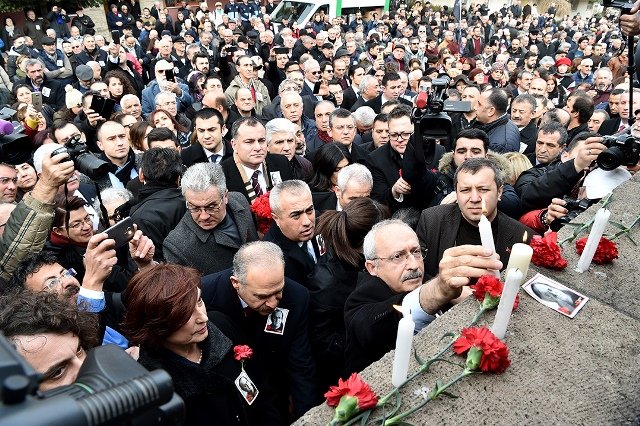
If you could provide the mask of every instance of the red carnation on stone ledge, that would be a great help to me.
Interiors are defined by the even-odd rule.
[[[532,263],[535,265],[545,267],[551,269],[561,270],[567,267],[567,261],[562,257],[561,250],[557,242],[557,232],[549,232],[542,237],[537,235],[532,238],[530,245],[533,250]]]
[[[470,286],[476,299],[480,302],[483,309],[492,309],[498,306],[504,287],[504,283],[496,277],[492,275],[484,275],[477,280],[476,284]],[[514,304],[514,309],[518,308],[519,300],[519,295],[517,295]]]
[[[461,335],[453,344],[453,349],[456,354],[461,355],[467,353],[466,370],[494,373],[501,373],[505,371],[510,364],[508,347],[499,339],[486,327],[463,328]]]
[[[595,253],[593,258],[593,262],[597,264],[607,264],[618,258],[618,251],[616,243],[613,242],[605,237],[601,237],[599,242]],[[584,237],[576,241],[576,249],[578,254],[581,255],[584,250],[588,238]]]
[[[334,418],[330,424],[338,424],[349,419],[359,412],[375,407],[378,402],[378,397],[368,384],[356,373],[353,373],[346,381],[340,378],[337,386],[331,386],[329,390],[324,394],[327,404],[332,407],[336,407]]]

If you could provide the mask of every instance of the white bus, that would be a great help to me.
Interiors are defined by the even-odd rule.
[[[276,31],[280,30],[281,24],[283,18],[288,18],[290,23],[297,22],[299,28],[305,28],[308,22],[312,20],[314,15],[322,9],[331,19],[337,16],[342,16],[348,24],[355,18],[355,12],[360,11],[364,19],[370,19],[369,14],[376,12],[379,19],[389,8],[390,0],[282,0],[271,14],[271,19],[274,24]]]

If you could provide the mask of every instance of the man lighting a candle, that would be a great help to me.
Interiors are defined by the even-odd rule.
[[[532,230],[498,210],[498,202],[502,196],[503,180],[502,174],[492,160],[484,158],[470,158],[459,166],[454,176],[454,188],[456,192],[457,203],[437,206],[426,209],[422,212],[417,229],[420,245],[427,256],[425,260],[425,273],[432,277],[438,273],[439,263],[448,248],[467,244],[482,245],[478,226],[483,215],[491,222],[491,231],[496,251],[504,265],[508,264],[511,245],[522,241],[525,230],[528,236],[527,243],[533,234]]]
[[[409,308],[417,332],[429,324],[440,311],[450,306],[450,302],[460,296],[462,288],[476,278],[502,268],[502,263],[494,258],[492,252],[479,246],[463,245],[446,250],[440,257],[438,275],[425,283],[424,261],[417,235],[408,225],[398,220],[386,220],[375,225],[365,238],[363,246],[367,272],[360,273],[356,288],[346,301],[345,308],[346,344],[346,361],[345,374],[360,371],[395,347],[398,324],[403,315],[392,305],[402,305],[403,309]],[[427,258],[433,254],[427,252]]]

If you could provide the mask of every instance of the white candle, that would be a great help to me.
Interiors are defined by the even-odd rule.
[[[515,300],[523,278],[524,277],[522,271],[515,269],[508,269],[506,280],[500,300],[497,310],[492,328],[492,332],[500,339],[504,339],[507,327],[509,323]]]
[[[506,269],[507,271],[511,269],[518,269],[522,272],[523,278],[527,276],[528,270],[531,260],[533,253],[533,249],[529,245],[521,243],[517,243],[512,246],[512,248],[507,268]]]
[[[576,271],[580,273],[585,272],[589,267],[607,225],[611,213],[608,209],[601,208],[597,212],[583,252],[576,267]]]
[[[493,256],[495,257],[495,246],[492,232],[491,223],[483,213],[480,219],[479,225],[479,229],[482,247],[486,249],[490,249],[494,254]],[[500,278],[500,271],[494,271],[494,275],[498,278]]]
[[[415,324],[412,318],[410,310],[408,307],[402,307],[403,317],[399,322],[398,327],[392,374],[392,383],[394,387],[398,387],[406,381],[409,367],[409,361],[412,349],[412,345],[415,328]]]

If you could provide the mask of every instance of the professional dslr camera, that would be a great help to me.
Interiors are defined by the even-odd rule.
[[[89,351],[74,383],[42,392],[37,390],[41,376],[17,353],[10,342],[0,332],[0,380],[2,387],[0,394],[0,426],[32,425],[51,426],[88,426],[111,425],[134,426],[182,425],[184,417],[184,402],[174,391],[171,377],[163,370],[148,371],[121,349],[114,345],[100,346]]]
[[[587,210],[596,200],[587,199],[587,198],[581,200],[575,199],[564,195],[563,200],[566,204],[565,207],[568,211],[567,215],[560,217],[552,222],[551,221],[550,228],[551,230],[557,232],[561,227],[570,222],[574,219],[581,213]]]
[[[600,153],[597,158],[597,163],[600,168],[608,171],[613,170],[620,166],[635,166],[640,159],[640,143],[631,134],[623,134],[618,136],[603,136],[603,143],[608,149]]]
[[[109,163],[102,160],[89,151],[85,143],[80,140],[80,135],[75,135],[68,140],[63,147],[54,150],[51,154],[52,157],[58,154],[66,152],[68,155],[69,159],[73,161],[76,170],[94,180],[101,178],[109,172]]]

